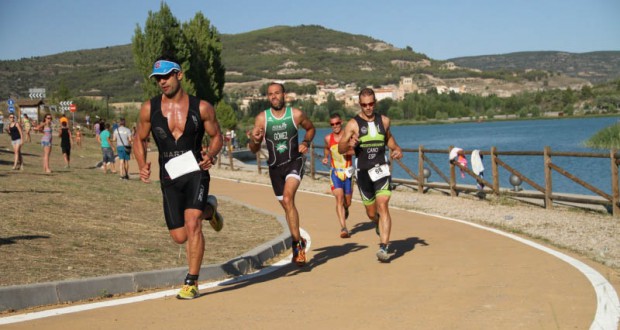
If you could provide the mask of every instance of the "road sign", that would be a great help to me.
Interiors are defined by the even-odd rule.
[[[8,104],[11,108],[14,104],[14,100],[9,98],[7,101]]]
[[[9,113],[13,113],[15,110],[14,106],[12,105],[11,104],[8,108]]]
[[[76,112],[77,110],[77,105],[75,104],[70,104],[69,106],[69,110],[72,112]]]
[[[70,107],[73,103],[73,101],[60,101],[59,103],[61,112],[64,112],[71,109],[70,108]]]
[[[45,94],[46,92],[45,88],[30,88],[29,91],[29,96],[31,99],[40,98],[38,99],[45,98]]]

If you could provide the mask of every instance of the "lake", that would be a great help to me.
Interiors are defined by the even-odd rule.
[[[393,126],[392,131],[401,148],[416,149],[421,145],[428,149],[447,149],[452,145],[467,150],[489,151],[494,145],[498,152],[507,151],[543,151],[546,145],[554,151],[608,153],[608,150],[598,150],[585,147],[584,142],[600,130],[616,123],[620,117],[599,117],[597,118],[575,118],[536,120],[482,122],[478,123],[461,123],[434,125]],[[611,167],[609,159],[595,158],[561,157],[557,156],[552,158],[553,163],[606,193],[611,193]],[[544,187],[544,165],[542,156],[499,156],[503,161],[540,185]],[[554,192],[596,195],[593,193],[553,170],[552,179]],[[447,154],[426,154],[439,167],[444,174],[449,175]],[[417,153],[405,153],[403,163],[417,174]],[[510,173],[500,167],[500,187],[513,188],[509,181]],[[330,132],[330,128],[318,129],[313,143],[318,146],[323,146],[323,137]],[[492,182],[490,156],[483,158],[485,169],[485,180]],[[397,164],[393,164],[394,177],[408,179],[408,174]],[[457,172],[457,184],[475,184],[474,180],[467,175],[463,180]],[[443,182],[442,178],[436,173],[432,173],[429,182]],[[327,171],[326,167],[320,163],[320,158],[316,163],[316,169]],[[533,189],[528,184],[522,183],[523,189]],[[322,150],[315,150],[320,155],[324,154]]]

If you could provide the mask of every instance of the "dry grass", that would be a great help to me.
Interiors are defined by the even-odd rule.
[[[124,181],[114,174],[105,175],[95,167],[102,155],[93,138],[87,139],[81,149],[73,146],[71,168],[65,170],[58,138],[54,139],[51,160],[52,174],[43,174],[41,160],[42,148],[38,143],[40,135],[33,135],[33,142],[24,146],[25,170],[12,171],[13,156],[9,137],[3,133],[0,137],[0,196],[2,203],[0,230],[0,286],[34,283],[186,266],[185,249],[170,240],[163,216],[159,183],[144,184],[137,180],[134,168],[129,170],[133,180]],[[242,220],[244,231],[225,230],[217,234],[205,223],[206,250],[204,264],[219,263],[230,259],[280,234],[282,229],[273,217],[226,201],[220,201],[220,212],[225,215],[227,228],[235,228]]]

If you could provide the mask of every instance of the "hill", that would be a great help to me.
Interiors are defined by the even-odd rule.
[[[600,83],[609,81],[620,77],[620,52],[616,51],[605,51],[582,53],[571,53],[555,51],[541,51],[539,52],[521,52],[498,55],[490,55],[454,58],[448,60],[459,66],[478,69],[484,71],[507,70],[526,70],[530,69],[561,73],[573,77],[583,78],[593,83]]]
[[[460,58],[444,61],[434,60],[410,48],[402,49],[368,36],[345,33],[313,25],[279,26],[238,34],[222,34],[223,60],[226,67],[227,89],[229,93],[235,84],[277,79],[285,80],[308,79],[315,82],[342,84],[372,85],[395,84],[404,76],[414,77],[414,83],[423,88],[441,86],[468,85],[467,93],[495,93],[507,90],[511,93],[522,90],[535,90],[541,88],[559,88],[609,81],[620,77],[620,52],[599,52],[580,54],[556,52],[532,52]],[[141,77],[134,67],[130,44],[96,49],[83,50],[17,60],[0,61],[0,97],[27,98],[29,88],[46,88],[48,99],[64,87],[73,95],[110,96],[110,102],[137,101],[142,100]]]

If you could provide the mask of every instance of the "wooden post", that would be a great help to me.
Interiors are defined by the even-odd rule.
[[[493,181],[493,189],[496,195],[500,195],[500,190],[499,175],[497,159],[497,150],[495,146],[492,146],[490,152],[491,150],[491,162]]]
[[[228,142],[227,148],[229,156],[230,168],[231,171],[235,170],[234,169],[233,161],[233,157],[232,150],[233,150],[232,146],[232,142]]]
[[[425,176],[424,175],[424,149],[423,145],[419,145],[418,150],[418,192],[420,193],[424,193]]]
[[[614,217],[620,217],[620,206],[618,205],[620,201],[620,195],[619,186],[618,179],[619,181],[618,166],[618,159],[616,159],[616,155],[617,149],[611,149],[610,152],[611,167],[612,191],[612,213]]]
[[[550,156],[551,150],[549,146],[545,146],[544,151],[544,162],[545,184],[545,209],[553,209],[552,194],[552,170],[550,166],[552,161]]]
[[[311,176],[313,180],[317,179],[315,177],[316,172],[315,167],[315,162],[314,147],[314,143],[311,142],[309,146],[310,154],[310,166]]]
[[[455,166],[453,162],[449,162],[450,166],[450,180],[449,184],[450,188],[450,194],[453,198],[457,196],[456,187],[456,173]],[[449,154],[453,147],[454,146],[450,146],[448,150],[448,154]],[[455,161],[456,163],[456,158]]]

